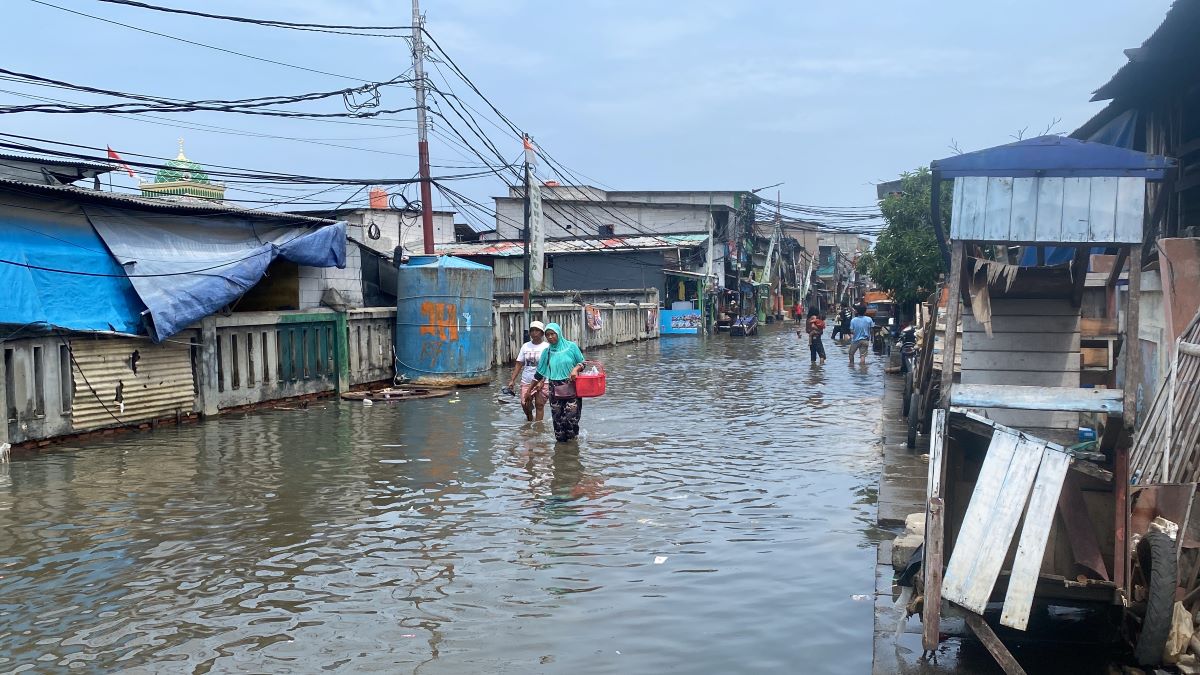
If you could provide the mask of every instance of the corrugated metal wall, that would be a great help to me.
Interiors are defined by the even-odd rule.
[[[185,331],[168,342],[155,345],[146,340],[126,338],[72,338],[71,345],[75,363],[72,427],[76,432],[116,425],[171,417],[180,412],[186,414],[195,410],[195,393],[190,346],[191,331]]]

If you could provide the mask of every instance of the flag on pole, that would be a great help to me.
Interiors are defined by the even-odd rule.
[[[130,177],[142,183],[141,176],[126,164],[117,152],[113,150],[110,146],[106,146],[108,158],[116,162],[118,166],[128,173]]]

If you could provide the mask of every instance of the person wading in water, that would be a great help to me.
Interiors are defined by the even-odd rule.
[[[821,318],[819,311],[816,307],[809,308],[807,324],[806,328],[809,339],[810,355],[812,364],[816,364],[819,355],[823,366],[826,361],[826,354],[823,346],[822,337],[824,331],[826,327],[825,321]]]
[[[578,345],[561,336],[561,327],[556,323],[549,323],[545,330],[545,336],[549,346],[542,354],[534,379],[535,383],[541,383],[544,379],[549,381],[549,401],[557,441],[567,441],[577,436],[582,409],[582,399],[576,395],[575,380],[582,368],[585,359]]]
[[[519,352],[508,386],[511,391],[519,375],[521,384],[520,399],[527,421],[541,421],[544,417],[544,408],[548,398],[546,382],[535,382],[534,378],[543,352],[549,347],[544,338],[544,325],[539,321],[533,321],[529,327],[529,340],[523,344]]]

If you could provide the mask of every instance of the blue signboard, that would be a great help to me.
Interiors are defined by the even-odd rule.
[[[660,321],[660,334],[665,335],[675,334],[690,335],[699,335],[703,322],[701,310],[689,309],[687,310],[663,310],[659,311]]]

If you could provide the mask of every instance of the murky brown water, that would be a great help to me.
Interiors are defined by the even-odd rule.
[[[587,403],[579,443],[555,445],[551,431],[526,425],[516,405],[495,403],[494,388],[465,391],[451,398],[372,406],[327,401],[304,411],[269,411],[129,435],[13,462],[0,470],[0,672],[168,672],[597,673],[870,672],[878,402],[881,391],[879,364],[848,370],[841,348],[826,344],[832,360],[822,369],[809,368],[807,349],[788,331],[743,340],[676,338],[596,352],[608,365],[610,395]]]

